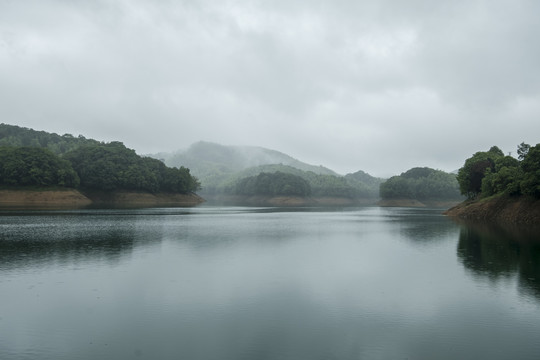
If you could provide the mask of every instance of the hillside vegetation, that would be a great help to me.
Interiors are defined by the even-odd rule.
[[[397,176],[392,177],[380,185],[380,195],[383,200],[396,199],[410,199],[422,202],[435,200],[439,201],[462,200],[456,175],[433,169],[426,167],[415,167]]]
[[[13,187],[30,186],[54,186],[104,191],[128,190],[154,193],[165,192],[187,194],[196,191],[201,185],[190,173],[189,169],[183,167],[177,168],[167,167],[162,161],[137,155],[134,150],[128,149],[120,142],[103,143],[95,140],[89,140],[81,136],[77,138],[70,135],[57,135],[0,123],[0,185]]]
[[[158,154],[153,156],[163,158],[168,165],[173,165],[180,161],[189,166],[195,176],[200,180],[202,188],[200,194],[208,198],[220,195],[244,195],[253,194],[253,179],[263,173],[280,183],[286,178],[293,182],[292,187],[299,183],[294,177],[287,177],[283,174],[294,175],[306,182],[309,187],[309,194],[302,192],[301,196],[324,197],[334,197],[352,199],[378,199],[379,185],[382,180],[371,176],[363,171],[342,176],[327,168],[304,163],[280,152],[259,147],[226,146],[207,142],[198,142],[185,151],[174,154]]]
[[[55,154],[60,155],[75,149],[84,144],[93,145],[97,145],[101,142],[91,139],[87,139],[81,135],[74,137],[73,135],[69,134],[60,135],[43,131],[39,131],[31,129],[2,123],[0,126],[0,146],[13,147],[23,147],[46,148]]]
[[[479,151],[465,161],[464,165],[458,172],[458,179],[461,193],[468,197],[467,201],[449,210],[447,215],[469,220],[481,220],[498,221],[506,223],[527,224],[540,225],[540,144],[533,146],[523,143],[518,146],[517,159],[503,153],[498,147],[494,146],[487,151]]]
[[[78,187],[80,183],[80,179],[70,162],[57,156],[49,150],[44,148],[20,147],[10,147],[0,146],[0,184],[4,185],[21,186],[47,186]]]
[[[236,183],[235,193],[238,195],[243,195],[252,196],[256,195],[271,196],[293,196],[306,197],[311,195],[311,188],[308,182],[299,176],[277,171],[279,172],[267,173],[262,172],[255,176],[247,177],[240,180]]]
[[[518,158],[507,156],[495,145],[487,151],[481,151],[476,153],[470,158],[465,161],[464,166],[458,171],[458,179],[461,192],[470,199],[484,198],[492,195],[503,194],[511,196],[517,196],[524,195],[536,198],[540,198],[540,143],[532,147],[527,144],[523,143],[518,146]]]

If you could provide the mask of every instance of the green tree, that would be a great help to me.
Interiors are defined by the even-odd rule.
[[[79,186],[79,177],[72,167],[70,163],[60,158],[47,149],[31,147],[0,147],[0,183],[6,185],[29,186],[52,186],[75,187]]]
[[[413,198],[414,196],[409,182],[406,178],[399,176],[393,176],[386,181],[380,184],[380,194],[381,198],[385,199],[408,198]]]
[[[530,145],[523,142],[522,143],[518,145],[517,154],[518,152],[518,158],[519,160],[523,160],[527,154],[530,148]]]
[[[134,150],[126,148],[121,142],[112,142],[107,144],[94,144],[81,146],[64,155],[66,159],[70,161],[79,175],[82,187],[86,188],[106,191],[119,190],[127,190],[157,192],[189,193],[194,192],[200,188],[200,184],[197,179],[191,176],[189,169],[185,168],[169,168],[159,160],[140,157]]]
[[[520,162],[516,159],[510,156],[504,156],[495,160],[495,165],[494,169],[488,168],[482,181],[481,190],[482,196],[488,196],[500,193],[505,193],[511,195],[517,195],[521,194],[519,184],[522,176],[522,172],[520,166]]]
[[[308,182],[299,176],[281,172],[269,173],[262,172],[256,176],[247,177],[239,180],[236,185],[236,194],[252,196],[253,195],[276,196],[299,196],[303,197],[311,195],[311,188]]]
[[[457,178],[461,193],[471,199],[475,198],[481,193],[482,187],[482,181],[488,170],[492,172],[495,170],[495,163],[497,159],[504,157],[504,153],[497,147],[495,146],[486,152],[477,152],[472,157],[467,159],[463,167],[459,169]]]
[[[398,176],[393,176],[380,185],[380,196],[384,199],[389,199],[404,198],[422,200],[452,200],[460,198],[458,183],[455,176],[446,172],[425,167],[417,167],[409,170]]]
[[[540,143],[535,146],[530,148],[524,157],[521,163],[521,167],[523,171],[523,177],[520,184],[520,189],[523,194],[533,196],[540,199]]]
[[[50,133],[7,124],[0,124],[0,146],[25,147],[40,147],[47,148],[59,156],[84,144],[99,144],[97,140],[88,139],[80,135],[77,138],[69,134],[59,135],[54,133]]]

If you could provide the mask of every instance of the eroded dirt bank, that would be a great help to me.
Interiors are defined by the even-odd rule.
[[[515,224],[540,225],[540,200],[526,197],[515,197],[500,196],[476,201],[464,202],[456,206],[451,208],[444,213],[447,215],[459,219],[471,221],[497,222],[503,224]]]
[[[64,189],[60,190],[49,190],[45,191],[31,190],[0,190],[0,207],[9,208],[80,208],[90,205],[92,201],[78,191],[73,189]]]
[[[175,194],[161,193],[157,194],[125,192],[92,192],[82,193],[73,189],[54,190],[0,190],[0,207],[5,208],[81,208],[94,206],[121,207],[156,207],[161,206],[166,207],[180,207],[195,206],[205,201],[197,194]]]
[[[92,200],[92,206],[106,206],[129,207],[185,207],[194,206],[202,203],[206,200],[195,194],[187,194],[159,193],[157,194],[120,191],[111,193],[103,192],[89,192],[84,194]]]

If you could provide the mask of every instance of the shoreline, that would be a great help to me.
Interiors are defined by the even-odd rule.
[[[0,208],[5,210],[24,209],[76,209],[96,207],[117,207],[121,208],[132,207],[189,207],[199,205],[206,200],[195,194],[182,194],[160,193],[155,194],[124,191],[108,192],[95,192],[97,191],[84,192],[74,189],[63,189],[56,188],[52,189],[0,189]]]
[[[536,199],[524,196],[516,197],[512,197],[501,195],[489,198],[473,201],[465,201],[445,211],[444,214],[450,217],[460,220],[478,222],[493,222],[510,225],[540,225],[540,199]]]
[[[210,205],[233,206],[254,206],[287,207],[294,207],[343,206],[359,206],[376,205],[378,199],[354,199],[335,197],[309,197],[287,196],[268,196],[256,195],[252,196],[236,195],[209,195],[205,196],[206,203]]]
[[[421,201],[414,199],[410,199],[404,198],[402,199],[385,199],[378,201],[377,205],[381,207],[412,207],[421,208],[425,207],[436,208],[443,208],[447,209],[453,207],[457,205],[462,201],[458,200],[425,200]]]

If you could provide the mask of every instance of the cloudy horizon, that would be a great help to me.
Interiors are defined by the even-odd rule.
[[[527,1],[479,0],[445,2],[417,1],[291,1],[199,0],[184,1],[126,0],[85,2],[56,0],[6,1],[0,2],[0,122],[61,134],[68,133],[104,141],[118,140],[141,154],[176,151],[201,140],[223,144],[260,146],[280,151],[310,164],[323,165],[343,174],[363,170],[375,176],[388,177],[419,165],[449,171],[457,170],[468,156],[495,145],[515,155],[518,143],[540,143],[540,47],[535,35],[540,33],[540,2]]]

